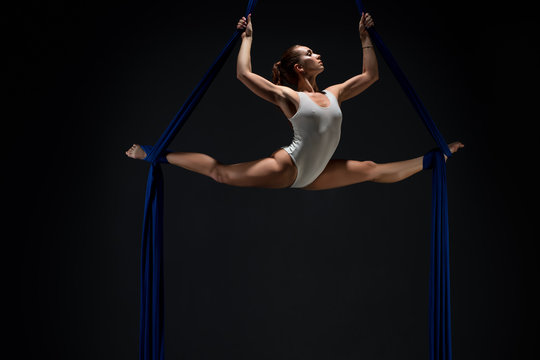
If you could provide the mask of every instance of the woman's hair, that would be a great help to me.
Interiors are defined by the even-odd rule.
[[[281,85],[288,84],[296,88],[298,83],[298,75],[294,69],[294,65],[300,62],[300,58],[302,54],[297,48],[302,45],[293,45],[286,50],[281,57],[281,59],[273,65],[272,74],[272,81],[274,84]],[[316,87],[315,91],[319,91],[316,85],[314,86]]]
[[[280,60],[274,64],[272,71],[272,83],[279,85],[283,85],[286,83],[293,86],[296,86],[298,82],[298,76],[294,69],[294,65],[298,63],[300,59],[301,53],[297,49],[298,45],[293,45],[286,50],[282,55]]]

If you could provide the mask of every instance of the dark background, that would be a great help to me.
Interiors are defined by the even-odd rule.
[[[87,359],[134,359],[138,357],[139,257],[147,163],[128,159],[123,152],[134,143],[153,144],[233,33],[248,1],[216,2],[29,2],[4,11],[7,65],[3,71],[7,86],[4,129],[4,198],[10,209],[4,229],[15,229],[6,239],[5,259],[6,294],[17,303],[6,311],[16,319],[8,326],[22,358]],[[425,172],[393,185],[368,183],[320,192],[237,188],[219,184],[198,174],[168,166],[165,171],[165,346],[167,359],[427,359],[428,346],[428,279],[432,173]],[[448,141],[461,140],[467,146],[448,161],[453,347],[455,359],[522,359],[535,343],[536,304],[530,293],[537,287],[534,242],[535,208],[535,123],[536,79],[532,13],[515,1],[510,11],[482,2],[468,2],[466,7],[423,1],[364,1],[380,33]],[[254,12],[253,71],[269,78],[272,66],[286,47],[300,42],[322,54],[326,69],[317,80],[321,89],[361,72],[362,53],[357,29],[359,17],[354,1],[333,1],[320,4],[307,1],[261,0]],[[206,152],[226,164],[267,156],[291,140],[292,132],[283,114],[243,86],[234,76],[237,48],[171,147],[175,150]],[[432,139],[379,55],[380,80],[359,97],[343,103],[342,139],[334,157],[383,162],[416,157],[435,146]]]

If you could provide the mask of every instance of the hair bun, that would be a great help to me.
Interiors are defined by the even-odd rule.
[[[281,61],[277,61],[279,62],[274,63],[272,71],[272,82],[275,84],[280,85],[282,84],[281,79],[281,73],[279,68],[281,64]]]

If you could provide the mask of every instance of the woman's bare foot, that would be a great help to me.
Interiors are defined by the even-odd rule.
[[[458,141],[454,142],[453,142],[449,144],[448,145],[449,149],[452,154],[458,151],[458,149],[465,147],[463,146],[465,145]],[[445,154],[445,162],[447,158],[447,157]]]
[[[129,157],[136,159],[144,160],[145,159],[147,154],[145,152],[140,145],[136,144],[134,144],[131,148],[126,151],[125,154]]]

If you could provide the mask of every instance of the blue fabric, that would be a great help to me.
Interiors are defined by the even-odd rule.
[[[435,155],[435,152],[440,151],[437,149],[433,149],[424,155],[423,160],[423,170],[433,169],[433,159]]]
[[[432,188],[432,226],[430,272],[429,281],[429,360],[451,360],[452,355],[451,351],[450,292],[449,245],[448,208],[446,177],[446,166],[443,153],[449,157],[451,153],[446,142],[438,130],[429,114],[416,93],[374,27],[368,29],[372,41],[401,86],[439,148],[429,152],[424,156],[423,163],[424,169],[433,169]],[[360,0],[355,0],[360,14],[364,12],[364,8]]]
[[[429,290],[429,360],[451,360],[452,356],[451,341],[451,321],[450,288],[449,241],[448,208],[445,159],[443,153],[438,150],[433,152],[432,163],[433,174],[432,179],[432,224]]]
[[[163,176],[160,164],[165,156],[167,148],[201,99],[232,51],[242,32],[238,29],[233,35],[204,76],[170,123],[154,146],[148,148],[146,161],[151,162],[147,182],[142,235],[140,276],[141,290],[140,313],[140,329],[139,360],[164,360],[164,300],[163,269]],[[429,302],[430,360],[438,359],[451,360],[449,256],[447,199],[446,186],[446,171],[443,153],[450,157],[451,155],[447,145],[412,87],[375,30],[372,27],[369,31],[371,38],[402,87],[440,149],[431,153],[425,160],[424,168],[433,168],[433,207]],[[246,17],[255,7],[257,0],[250,0],[245,13]],[[363,7],[360,1],[356,0],[359,11],[363,13]]]
[[[163,177],[161,168],[159,164],[163,159],[167,148],[201,99],[232,51],[243,30],[235,30],[233,35],[204,76],[172,120],[159,139],[149,150],[145,160],[151,162],[147,182],[142,236],[140,276],[141,295],[140,306],[140,327],[139,360],[164,360],[164,322],[163,246]],[[245,17],[252,12],[258,0],[250,0],[246,9]]]
[[[171,152],[170,150],[163,150],[163,155],[162,155],[153,161],[157,161],[159,163],[169,163],[165,155]],[[153,146],[149,145],[140,145],[146,154],[149,154],[152,150],[153,152]],[[148,155],[142,160],[144,160],[148,162],[153,162],[149,160]]]

